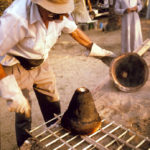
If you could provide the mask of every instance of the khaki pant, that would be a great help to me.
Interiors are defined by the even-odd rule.
[[[5,71],[7,75],[13,74],[14,75],[19,86],[22,90],[26,89],[31,90],[33,87],[34,85],[34,89],[35,89],[41,93],[45,95],[47,95],[51,97],[52,99],[52,101],[58,101],[59,99],[58,93],[56,87],[56,81],[55,76],[47,60],[43,64],[31,70],[26,70],[19,64],[17,64],[13,66],[3,66]]]
[[[22,91],[24,96],[29,100],[30,104],[32,104],[32,101],[29,94],[29,91],[33,88],[37,98],[41,111],[42,114],[45,121],[46,122],[53,118],[55,113],[56,114],[60,114],[60,104],[59,99],[56,88],[56,83],[54,74],[48,62],[45,62],[41,65],[31,70],[26,70],[19,64],[9,67],[5,67],[3,66],[5,71],[7,75],[13,74],[17,80],[18,84]],[[28,132],[31,128],[31,116],[30,118],[26,118],[24,114],[22,114],[16,113],[15,117],[15,121],[16,137],[18,147],[20,147],[24,142],[27,139],[31,136],[25,131],[28,130]],[[47,126],[48,126],[52,125],[51,124],[50,122]]]

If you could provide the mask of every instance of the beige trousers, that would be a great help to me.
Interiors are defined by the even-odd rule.
[[[44,62],[39,66],[31,70],[26,70],[19,64],[17,64],[13,66],[3,66],[5,71],[7,75],[13,74],[14,75],[19,86],[22,90],[26,89],[31,90],[33,87],[33,85],[35,89],[41,93],[49,96],[52,97],[52,101],[57,101],[59,100],[59,96],[56,87],[56,81],[55,76],[52,70],[52,69],[47,61]]]

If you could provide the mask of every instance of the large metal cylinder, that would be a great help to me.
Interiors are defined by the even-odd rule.
[[[128,53],[120,56],[113,60],[110,67],[110,73],[114,83],[118,89],[125,92],[129,92],[134,91],[138,89],[143,86],[146,82],[148,78],[148,72],[149,74],[148,67],[145,61],[142,57],[135,53]]]

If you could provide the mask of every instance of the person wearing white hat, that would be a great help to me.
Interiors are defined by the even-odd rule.
[[[78,29],[74,21],[69,18],[69,14],[73,11],[74,7],[73,0],[16,0],[8,7],[0,18],[0,63],[2,68],[5,73],[5,76],[1,77],[0,84],[0,96],[6,99],[8,105],[9,111],[16,112],[15,120],[16,119],[15,125],[16,127],[16,135],[18,147],[21,147],[24,142],[30,135],[25,131],[31,129],[31,115],[29,91],[32,87],[35,92],[43,117],[45,121],[47,121],[53,118],[55,114],[60,114],[60,106],[59,97],[55,84],[56,86],[55,76],[47,60],[49,52],[53,46],[57,41],[62,32],[68,33],[76,40],[82,45],[86,47],[90,52],[89,56],[97,56],[101,57],[108,56],[114,56],[114,53],[108,51],[101,48],[90,40],[82,31]],[[48,127],[52,124],[47,124]],[[3,73],[0,71],[0,75]]]

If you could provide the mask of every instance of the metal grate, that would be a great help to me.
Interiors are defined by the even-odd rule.
[[[126,128],[121,125],[116,124],[114,121],[110,122],[104,119],[102,121],[102,128],[96,132],[88,136],[73,135],[72,133],[64,129],[60,124],[61,119],[61,115],[57,116],[53,119],[29,131],[29,133],[37,142],[39,144],[43,147],[43,150],[45,148],[49,150],[53,149],[54,150],[134,150],[132,149],[141,150],[150,150],[150,139],[147,137],[143,137],[145,136],[138,135],[129,129]],[[47,129],[46,124],[52,121],[58,117],[58,121],[53,125],[48,128]]]

